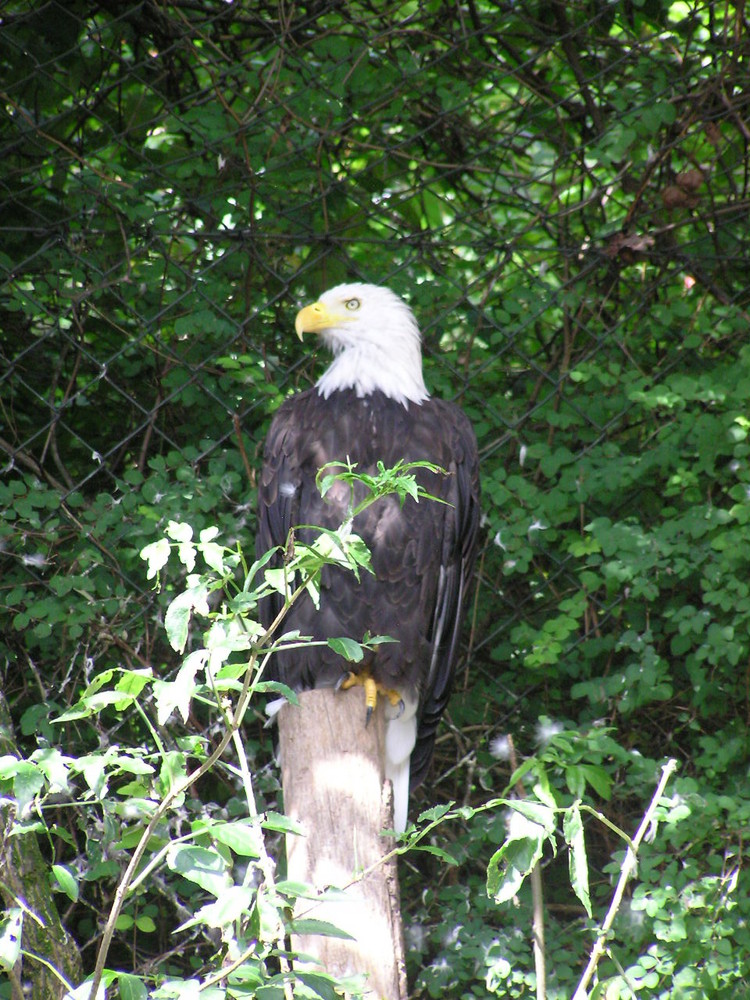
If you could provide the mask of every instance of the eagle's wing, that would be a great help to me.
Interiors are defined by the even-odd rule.
[[[455,404],[436,402],[444,412],[445,429],[451,429],[450,442],[451,461],[445,465],[449,473],[444,499],[451,505],[446,510],[436,598],[429,635],[431,650],[430,660],[421,684],[419,716],[416,744],[412,753],[410,768],[410,784],[413,789],[423,780],[431,758],[438,724],[450,697],[460,634],[466,606],[466,593],[474,563],[479,523],[479,481],[477,447],[474,432],[468,420]]]

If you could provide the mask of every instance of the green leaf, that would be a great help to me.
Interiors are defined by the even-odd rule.
[[[148,995],[148,991],[144,982],[140,977],[126,973],[119,973],[117,979],[120,1000],[145,1000]]]
[[[34,752],[31,757],[31,761],[35,764],[46,778],[49,785],[49,793],[65,792],[69,791],[68,776],[73,759],[62,754],[59,750],[52,748],[44,748]]]
[[[540,826],[549,836],[554,832],[556,825],[556,811],[550,805],[529,799],[514,799],[509,804],[516,814],[519,814],[531,823]],[[514,816],[511,826],[511,830],[515,820]]]
[[[298,694],[289,686],[277,681],[261,681],[256,684],[255,689],[258,693],[275,694],[281,695],[291,704],[297,706],[300,704]]]
[[[322,973],[317,973],[296,971],[295,974],[297,979],[324,1000],[340,1000],[341,994],[335,985],[335,981],[330,977]]]
[[[128,692],[121,692],[114,689],[99,691],[91,695],[84,695],[78,705],[54,720],[55,722],[68,721],[75,718],[98,713],[111,707],[120,712],[126,711],[136,699],[136,695]],[[75,714],[77,709],[79,715]]]
[[[246,857],[256,858],[260,856],[260,835],[257,825],[250,821],[243,821],[239,820],[234,822],[222,822],[213,824],[209,829],[211,836],[221,843],[227,846],[236,854]]]
[[[84,877],[87,882],[101,881],[105,883],[109,883],[121,873],[121,868],[119,863],[114,860],[110,860],[92,864],[86,872]]]
[[[539,835],[513,839],[502,846],[491,858],[488,866],[486,887],[488,895],[498,903],[506,902],[516,895],[525,879],[542,856],[544,838],[540,831]]]
[[[563,831],[565,840],[569,848],[569,873],[572,886],[590,918],[592,913],[589,889],[588,868],[583,825],[580,810],[580,802],[578,801],[565,810],[563,821]]]
[[[450,854],[441,847],[437,847],[433,844],[415,844],[412,851],[424,851],[425,854],[433,854],[442,861],[449,865],[457,865],[458,861]]]
[[[194,846],[178,845],[171,846],[167,853],[166,860],[170,869],[177,872],[187,879],[195,883],[215,896],[220,898],[226,892],[231,884],[226,869],[225,861],[217,851]]]
[[[160,571],[166,564],[169,558],[171,547],[167,538],[162,538],[142,548],[140,553],[140,557],[147,562],[147,579],[158,577]]]
[[[362,647],[358,642],[348,638],[341,637],[327,639],[328,646],[336,653],[343,657],[350,662],[360,662],[364,655]]]
[[[548,807],[530,800],[524,799],[510,802],[512,808],[509,837],[490,860],[487,872],[487,893],[499,903],[507,901],[515,896],[524,880],[541,858],[545,840],[554,846],[555,812]]]
[[[586,781],[600,797],[608,801],[611,797],[612,783],[612,778],[604,768],[598,765],[584,764],[581,767],[581,771]]]
[[[182,925],[178,930],[184,930],[199,924],[214,928],[221,928],[233,925],[236,921],[241,919],[253,908],[256,895],[255,890],[248,886],[235,886],[226,887],[215,902],[200,907],[197,911],[194,918]]]
[[[92,984],[91,980],[87,979],[77,987],[65,994],[65,1000],[91,1000]],[[108,984],[113,981],[114,977],[112,973],[107,971],[98,989],[95,1000],[106,1000]]]
[[[13,792],[17,805],[19,813],[23,814],[26,809],[46,784],[44,776],[39,769],[31,763],[20,761],[17,767],[13,782]]]
[[[304,835],[302,829],[298,823],[285,815],[272,811],[268,811],[262,820],[262,827],[272,831],[284,833],[290,833],[298,835]]]
[[[17,772],[21,762],[18,757],[11,755],[3,755],[0,759],[0,779],[5,780],[13,778]]]
[[[276,883],[276,888],[277,892],[291,899],[301,898],[312,899],[318,899],[322,896],[315,887],[307,883],[296,882],[287,880],[281,880]]]
[[[178,594],[168,607],[165,616],[164,624],[170,644],[177,652],[182,653],[187,641],[190,617],[194,609],[200,614],[207,615],[209,611],[207,600],[208,590],[204,584],[199,583]]]
[[[438,821],[444,817],[449,812],[452,807],[453,803],[441,804],[430,808],[421,812],[418,817],[417,823],[433,823]]]
[[[284,931],[282,906],[278,905],[270,899],[267,893],[261,888],[257,894],[255,904],[255,915],[257,918],[260,939],[267,942],[275,942]]]
[[[283,568],[266,568],[264,574],[264,579],[270,588],[281,595],[286,600],[290,598],[291,594],[291,586],[292,582],[288,570]]]
[[[79,758],[75,769],[82,774],[86,783],[91,791],[98,796],[102,796],[105,792],[106,788],[106,759],[104,754],[92,754]]]
[[[53,720],[57,724],[72,721],[99,713],[108,708],[114,707],[121,711],[130,705],[136,699],[132,696],[125,696],[115,691],[100,691],[91,695],[84,695],[76,705]]]
[[[161,794],[165,795],[177,785],[185,781],[187,770],[187,762],[185,753],[174,750],[165,752],[162,756],[162,760],[158,778]]]
[[[52,874],[58,886],[68,897],[71,901],[76,902],[79,895],[79,890],[78,883],[73,873],[69,867],[61,864],[53,864],[51,867]]]
[[[193,529],[191,525],[185,522],[177,522],[170,519],[165,530],[166,534],[175,541],[179,543],[183,543],[191,541],[193,537]]]
[[[227,573],[226,556],[228,555],[232,556],[236,555],[212,540],[218,535],[219,529],[215,525],[200,532],[200,540],[197,547],[201,553],[208,567],[221,575]]]
[[[355,940],[350,934],[327,921],[311,918],[300,918],[289,922],[289,928],[292,933],[300,934],[314,934],[323,936],[351,940]]]
[[[142,668],[140,669],[125,669],[120,672],[120,676],[115,685],[115,690],[122,693],[126,696],[123,700],[122,707],[124,708],[140,695],[143,690],[150,682],[153,676],[153,671],[149,668]]]
[[[174,710],[178,710],[184,722],[187,722],[191,701],[195,692],[195,674],[204,668],[209,656],[209,650],[201,648],[192,651],[186,656],[176,676],[174,681],[154,681],[154,692],[157,711],[157,720],[160,726],[164,726]]]
[[[193,609],[193,602],[189,592],[182,592],[169,604],[165,617],[165,627],[170,644],[177,652],[182,653],[187,641],[190,617]]]
[[[23,925],[23,910],[19,907],[12,907],[7,909],[0,923],[0,968],[9,973],[15,966],[20,956]]]
[[[387,635],[375,635],[373,636],[366,634],[363,639],[363,644],[365,644],[369,647],[376,647],[381,644],[388,643],[397,643],[399,640]]]

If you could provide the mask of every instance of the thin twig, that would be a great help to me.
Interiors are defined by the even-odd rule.
[[[546,971],[543,890],[541,872],[541,863],[539,860],[530,873],[530,882],[532,894],[532,939],[536,979],[536,994],[537,1000],[546,1000]],[[509,761],[512,773],[516,772],[518,766],[513,738],[510,732],[507,736],[509,755]],[[526,798],[526,792],[520,779],[516,784],[516,792],[520,798]]]
[[[537,1000],[546,1000],[546,964],[544,926],[544,902],[541,869],[541,861],[538,861],[532,870],[530,877],[533,910],[532,925],[533,948],[536,979],[536,994]]]
[[[237,441],[240,454],[250,486],[254,490],[256,486],[256,477],[248,458],[244,444],[239,416],[236,412],[232,417],[233,427]]]
[[[621,903],[627,882],[636,869],[638,849],[644,836],[651,826],[655,812],[668,781],[677,766],[676,759],[670,759],[663,767],[660,780],[649,806],[632,841],[627,848],[620,875],[609,909],[592,950],[588,964],[573,996],[573,1000],[587,1000],[587,988],[605,951],[608,936]]]
[[[0,92],[0,99],[9,106],[40,136],[52,144],[60,148],[69,156],[83,167],[90,169],[94,174],[107,183],[116,184],[126,189],[131,189],[133,185],[124,181],[114,173],[107,173],[97,167],[92,160],[88,160],[71,147],[63,142],[55,136],[41,129],[28,111],[15,101],[5,92]]]
[[[23,985],[18,972],[18,967],[21,963],[17,963],[17,965],[6,969],[6,974],[10,980],[12,1000],[24,1000],[25,995]]]

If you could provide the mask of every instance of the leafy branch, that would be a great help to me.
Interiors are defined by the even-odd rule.
[[[655,813],[670,777],[679,765],[675,759],[671,759],[663,766],[660,778],[651,801],[632,841],[628,845],[618,881],[607,913],[599,931],[585,970],[573,996],[573,1000],[587,1000],[587,988],[606,949],[608,937],[621,904],[626,884],[637,869],[637,854],[644,836],[652,829]]]
[[[275,639],[288,610],[306,592],[317,601],[319,572],[327,565],[345,566],[357,576],[361,567],[369,569],[369,552],[350,526],[355,516],[390,492],[419,499],[424,494],[416,484],[408,465],[389,470],[381,466],[376,477],[359,477],[350,464],[342,474],[351,486],[364,478],[366,494],[337,530],[318,529],[318,537],[310,544],[296,544],[291,535],[281,568],[270,567],[273,550],[248,567],[239,548],[229,549],[217,543],[217,528],[205,529],[196,540],[189,524],[169,521],[163,538],[145,547],[141,554],[148,566],[148,577],[157,582],[173,551],[188,571],[185,589],[176,595],[165,612],[165,626],[171,646],[182,654],[187,644],[193,615],[209,620],[203,646],[188,652],[173,682],[151,678],[150,671],[106,671],[93,680],[74,707],[59,717],[58,723],[83,718],[112,705],[121,710],[133,704],[145,719],[162,759],[167,756],[157,734],[137,701],[149,682],[153,687],[158,720],[163,725],[176,708],[186,720],[192,699],[209,690],[224,722],[221,738],[210,754],[191,773],[169,777],[168,785],[136,843],[115,892],[103,933],[87,997],[95,998],[106,972],[107,958],[126,900],[156,867],[180,851],[190,837],[171,839],[144,868],[140,867],[162,821],[187,792],[220,761],[231,742],[235,746],[251,824],[279,829],[289,828],[287,823],[270,822],[258,812],[252,779],[239,730],[255,693],[279,689],[292,699],[294,693],[261,679],[270,657],[280,648],[290,648],[311,641],[294,635]],[[290,968],[285,951],[285,924],[281,914],[286,904],[275,883],[274,867],[261,834],[255,841],[261,880],[255,891],[254,910],[275,947],[282,974],[284,997],[292,999]],[[284,597],[283,607],[265,631],[252,616],[260,601],[276,592]],[[253,939],[231,962],[199,987],[205,989],[239,969],[258,949]],[[362,648],[387,639],[379,636],[357,643],[346,637],[328,640],[338,651],[354,660],[362,657]],[[216,921],[223,905],[219,901],[202,909],[190,923]],[[220,611],[210,611],[209,596],[220,591],[224,598]],[[321,492],[328,490],[337,476],[328,474],[321,482]],[[204,573],[194,572],[199,556],[208,567]],[[247,656],[241,664],[234,663],[231,655],[239,651]],[[202,688],[195,683],[200,669],[207,680]],[[237,898],[246,900],[246,891]]]

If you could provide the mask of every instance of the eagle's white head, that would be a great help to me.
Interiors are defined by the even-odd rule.
[[[339,285],[325,292],[318,301],[305,307],[296,315],[295,328],[301,340],[304,331],[318,333],[334,355],[334,360],[317,383],[319,393],[327,398],[336,390],[351,388],[362,398],[378,390],[405,405],[410,401],[419,404],[429,397],[423,379],[420,334],[416,320],[408,305],[386,287],[354,283]]]

